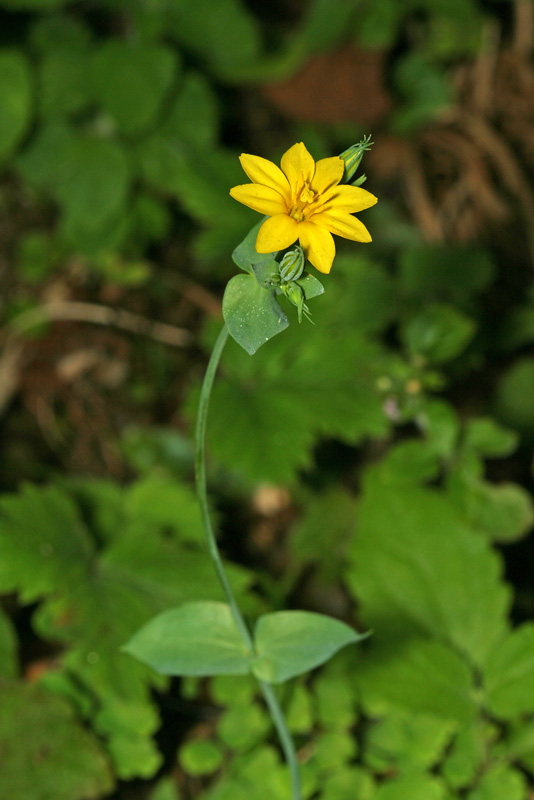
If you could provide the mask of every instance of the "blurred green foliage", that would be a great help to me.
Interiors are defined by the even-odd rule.
[[[306,679],[298,678],[279,692],[302,759],[305,798],[321,800],[527,800],[534,787],[534,594],[516,575],[517,561],[529,560],[534,513],[529,468],[534,429],[534,297],[520,268],[509,286],[510,266],[491,243],[441,246],[425,242],[394,199],[383,198],[366,220],[375,241],[366,250],[341,246],[324,294],[313,302],[314,327],[292,322],[252,358],[233,343],[228,344],[213,395],[208,431],[214,511],[223,546],[234,560],[230,578],[249,619],[290,607],[328,612],[374,635]],[[280,119],[261,102],[258,85],[290,77],[313,56],[352,44],[386,53],[394,107],[382,124],[386,133],[408,139],[457,101],[450,65],[477,57],[492,5],[471,0],[344,0],[286,4],[267,19],[257,4],[234,0],[98,0],[0,0],[0,206],[8,234],[0,236],[1,264],[12,264],[0,302],[4,325],[16,331],[19,312],[45,302],[50,289],[82,272],[81,299],[118,297],[164,318],[177,298],[165,265],[171,263],[180,286],[192,280],[222,297],[222,283],[232,275],[230,255],[257,218],[227,194],[244,177],[236,157],[244,149],[273,159],[302,137],[317,158],[343,150],[363,133],[356,124],[315,125]],[[121,651],[123,644],[153,615],[185,601],[221,598],[204,550],[200,519],[192,488],[191,431],[205,356],[221,321],[198,321],[198,313],[188,318],[199,347],[189,355],[162,353],[162,345],[138,342],[123,392],[138,416],[112,444],[126,466],[121,480],[53,471],[37,447],[24,450],[32,406],[2,408],[23,439],[19,461],[5,457],[11,489],[0,496],[0,786],[0,796],[15,800],[77,800],[127,797],[137,784],[150,800],[204,797],[210,800],[288,800],[288,777],[255,685],[247,676],[168,682]],[[256,504],[271,483],[282,488],[288,501],[270,513]],[[70,447],[68,404],[58,425]],[[35,347],[47,341],[48,325],[34,331]],[[169,401],[177,426],[160,409]]]

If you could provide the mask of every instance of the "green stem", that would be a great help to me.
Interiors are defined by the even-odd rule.
[[[196,485],[209,552],[237,627],[246,646],[252,653],[254,649],[253,639],[235,598],[221,559],[210,517],[207,493],[205,449],[207,418],[211,393],[217,368],[228,337],[228,328],[224,325],[214,346],[208,365],[201,391],[196,426]],[[293,800],[301,800],[300,779],[296,751],[281,708],[273,687],[265,682],[259,681],[261,690],[279,736],[281,745],[291,774]]]

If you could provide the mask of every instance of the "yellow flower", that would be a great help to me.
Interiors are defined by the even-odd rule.
[[[294,145],[282,156],[280,168],[264,158],[247,154],[240,155],[241,165],[252,183],[234,187],[230,191],[232,198],[269,217],[262,225],[257,236],[256,249],[258,253],[269,253],[287,248],[298,239],[309,261],[322,273],[330,273],[335,253],[334,234],[359,242],[371,242],[371,237],[365,226],[351,214],[375,205],[377,198],[369,192],[359,187],[339,184],[343,177],[345,163],[340,157],[325,158],[316,163],[302,142]]]

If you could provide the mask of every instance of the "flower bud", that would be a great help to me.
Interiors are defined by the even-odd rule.
[[[303,289],[296,283],[292,282],[288,282],[281,285],[282,290],[289,302],[297,308],[298,320],[301,323],[303,314],[311,321],[311,317],[308,306],[304,303],[305,297]]]
[[[361,162],[364,153],[371,148],[373,143],[370,141],[371,137],[370,134],[358,143],[353,145],[339,155],[345,163],[345,169],[343,179],[345,183],[349,182],[355,174]]]
[[[283,281],[286,282],[297,280],[302,275],[306,261],[303,250],[300,246],[296,246],[294,249],[286,253],[280,263],[280,275]]]

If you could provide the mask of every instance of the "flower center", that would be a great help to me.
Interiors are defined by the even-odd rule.
[[[317,206],[320,201],[320,196],[313,190],[308,182],[304,181],[300,190],[297,186],[293,194],[292,203],[288,213],[293,218],[298,222],[304,221],[309,219],[317,209]]]

